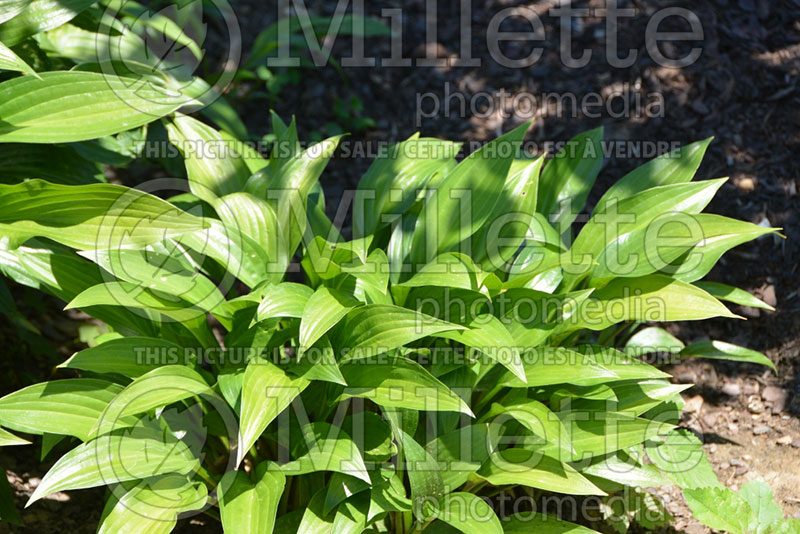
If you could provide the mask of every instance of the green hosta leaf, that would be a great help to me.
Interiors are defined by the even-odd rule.
[[[389,222],[382,220],[382,215],[398,216],[405,212],[416,199],[417,193],[435,173],[447,173],[454,163],[454,158],[460,148],[459,144],[432,138],[420,138],[416,134],[407,140],[392,146],[377,156],[359,182],[354,205],[353,220],[358,236],[370,235]]]
[[[458,253],[445,253],[438,256],[425,265],[408,280],[397,285],[403,287],[421,287],[430,286],[450,288],[459,288],[469,290],[478,290],[483,278],[481,271],[468,256]]]
[[[47,183],[40,179],[14,185],[0,185],[0,242],[5,241],[8,248],[12,248],[35,236],[47,237],[68,246],[82,250],[126,248],[139,248],[188,232],[199,230],[205,226],[203,221],[150,194],[120,186],[108,184],[69,186]]]
[[[431,507],[438,508],[447,490],[443,482],[442,473],[436,460],[415,440],[397,425],[396,417],[389,417],[395,438],[399,442],[402,456],[408,473],[413,513],[418,518],[430,519]]]
[[[439,467],[444,486],[449,491],[457,488],[467,481],[468,475],[477,471],[481,466],[497,448],[499,438],[498,427],[483,423],[465,426],[442,435],[428,443],[424,448],[436,462]]]
[[[20,72],[38,77],[34,70],[30,66],[8,47],[1,42],[0,43],[0,70],[7,70]]]
[[[719,359],[754,363],[767,366],[777,373],[777,369],[772,361],[764,355],[756,351],[732,344],[720,341],[699,341],[686,346],[680,353],[681,357],[697,357],[709,359]]]
[[[334,516],[326,516],[324,513],[324,502],[326,494],[326,488],[322,488],[314,494],[302,514],[302,519],[294,527],[290,526],[281,529],[281,517],[277,522],[275,530],[275,534],[331,534]]]
[[[544,155],[536,159],[519,158],[512,163],[501,197],[487,223],[471,237],[471,246],[472,256],[485,270],[494,271],[500,269],[512,258],[526,238],[532,236],[531,227],[535,228],[537,195],[539,182],[539,176],[544,160]]]
[[[445,495],[440,509],[436,510],[433,515],[440,520],[449,524],[465,534],[503,534],[503,529],[497,516],[490,506],[481,498],[471,493],[457,492]]]
[[[306,453],[296,460],[281,465],[280,469],[285,473],[292,476],[321,471],[332,471],[354,476],[371,485],[371,481],[362,457],[356,444],[346,432],[339,428],[324,422],[316,422],[304,426],[302,430]]]
[[[115,428],[119,428],[122,418],[129,415],[134,415],[154,409],[160,408],[187,398],[211,393],[211,389],[199,373],[183,365],[167,365],[153,370],[137,378],[116,396],[98,420],[92,433],[92,437],[106,433]]]
[[[461,398],[417,363],[400,356],[391,357],[386,354],[347,362],[341,365],[340,369],[348,386],[342,394],[342,398],[360,397],[367,398],[382,406],[403,408],[421,411],[452,411],[472,415],[471,410]]]
[[[267,198],[274,208],[281,225],[282,239],[288,246],[288,256],[293,255],[303,236],[307,219],[306,214],[307,198],[313,186],[317,181],[333,155],[340,141],[340,137],[333,137],[310,147],[285,162],[277,172],[272,176],[268,185]]]
[[[603,457],[585,469],[581,469],[582,474],[600,478],[627,486],[638,487],[653,487],[665,485],[671,485],[671,482],[662,475],[659,470],[650,464],[643,464],[628,455],[619,452],[616,454]]]
[[[601,456],[639,444],[669,432],[674,426],[666,423],[634,417],[628,414],[602,411],[589,411],[578,410],[571,412],[562,412],[558,414],[571,434],[572,446],[576,452],[574,456],[575,460],[585,460],[592,457]]]
[[[59,491],[87,488],[140,479],[171,473],[188,474],[197,468],[200,463],[185,444],[174,437],[167,431],[147,426],[138,425],[132,428],[116,431],[80,445],[59,459],[47,473],[29,500],[28,505],[46,496]]]
[[[225,474],[218,487],[221,521],[225,531],[240,534],[258,534],[272,532],[274,527],[279,502],[285,486],[286,478],[280,470],[270,469],[269,463],[263,462],[255,469],[255,480],[251,481],[247,473],[240,471],[230,471]]]
[[[497,486],[504,485],[522,485],[561,493],[577,495],[607,495],[603,491],[567,464],[561,462],[537,452],[519,448],[512,448],[499,451],[491,455],[478,472],[478,476]]]
[[[723,254],[732,248],[766,234],[776,232],[777,229],[764,227],[747,222],[711,214],[702,214],[697,217],[701,223],[704,240],[678,260],[662,270],[678,279],[687,282],[693,282],[702,278],[708,274]]]
[[[134,80],[106,76],[100,73],[74,71],[40,72],[40,79],[32,76],[23,76],[0,83],[0,116],[4,118],[0,128],[0,142],[53,143],[89,140],[133,129],[153,121],[172,112],[184,103],[157,90],[153,84],[143,85]]]
[[[533,399],[527,399],[516,401],[505,401],[493,404],[489,412],[480,421],[487,421],[493,424],[501,424],[513,418],[533,434],[542,438],[542,442],[552,445],[559,454],[556,458],[570,459],[574,452],[569,442],[569,434],[566,428],[559,418],[547,406]]]
[[[607,204],[613,200],[621,201],[647,189],[664,185],[683,183],[691,181],[700,165],[707,148],[713,138],[709,138],[682,147],[674,151],[654,159],[630,172],[608,189],[596,206],[596,211],[604,211]]]
[[[730,302],[744,306],[765,309],[770,311],[774,311],[773,307],[742,289],[715,282],[695,282],[694,285],[706,291],[717,299]]]
[[[208,227],[201,230],[180,235],[175,239],[190,248],[215,260],[229,273],[239,279],[250,287],[255,287],[267,280],[277,282],[284,274],[283,269],[276,273],[275,268],[271,267],[271,260],[260,244],[240,231],[237,227],[230,227],[215,219],[207,219],[203,221]]]
[[[176,525],[179,514],[203,508],[206,504],[208,497],[206,486],[201,483],[193,483],[184,476],[169,475],[142,481],[117,499],[113,496],[109,506],[114,505],[103,519],[97,534],[169,534]],[[121,487],[114,491],[119,492]]]
[[[527,381],[525,369],[515,340],[501,321],[492,315],[478,315],[467,325],[470,329],[439,333],[434,336],[447,338],[479,351],[491,359],[498,362],[510,371],[523,382]]]
[[[213,205],[217,198],[242,191],[245,183],[251,174],[246,164],[234,145],[224,139],[218,131],[193,118],[178,114],[167,127],[171,142],[181,151],[184,157],[191,190],[193,194]]]
[[[305,349],[303,356],[299,361],[293,371],[307,380],[318,380],[330,382],[346,386],[346,382],[339,369],[335,353],[327,336],[324,336],[309,349]]]
[[[33,1],[31,0],[0,0],[0,24],[14,17],[22,11]]]
[[[262,358],[255,358],[250,361],[245,372],[241,396],[240,436],[237,452],[237,465],[238,465],[270,422],[276,418],[308,385],[308,381],[302,378],[289,377],[282,369]]]
[[[145,310],[149,312],[158,312],[171,319],[180,323],[205,347],[215,347],[217,343],[206,320],[204,310],[190,306],[187,302],[149,290],[139,284],[124,282],[110,282],[90,287],[85,290],[68,303],[65,309],[82,308],[88,308],[94,306],[118,306]]]
[[[593,359],[613,373],[621,380],[664,378],[669,378],[671,375],[638,359],[612,348],[604,347],[597,345],[580,345],[574,348],[586,357],[587,361]]]
[[[370,489],[370,484],[358,478],[345,474],[334,472],[328,482],[328,491],[326,495],[324,507],[324,514],[329,515],[340,504],[349,498],[356,494]]]
[[[299,329],[299,341],[301,349],[310,347],[333,327],[352,309],[361,304],[341,291],[320,286],[308,299],[302,312],[302,317]]]
[[[196,357],[187,352],[185,348],[166,340],[154,338],[132,336],[112,339],[93,347],[77,352],[58,367],[73,369],[79,369],[101,374],[119,374],[131,378],[135,378],[164,365],[175,364],[191,364],[196,361]]]
[[[566,230],[583,208],[589,193],[603,164],[603,127],[577,135],[562,148],[545,167],[541,177],[536,211],[545,215],[554,226]]]
[[[503,374],[498,383],[510,387],[532,387],[568,383],[579,385],[591,385],[608,381],[618,377],[615,373],[597,362],[593,357],[589,357],[574,351],[558,347],[540,347],[522,352],[522,357],[527,383],[523,382],[508,372]]]
[[[690,215],[696,214],[702,211],[725,181],[725,178],[694,183],[679,183],[651,188],[607,206],[605,211],[594,210],[591,218],[584,226],[576,238],[565,260],[570,266],[570,272],[576,280],[592,265],[588,260],[596,259],[602,250],[618,236],[645,227],[659,216],[665,213],[683,212]]]
[[[518,153],[522,142],[530,124],[526,123],[511,132],[485,145],[465,159],[440,181],[427,202],[414,234],[412,259],[417,263],[422,263],[440,253],[448,251],[462,241],[473,235],[486,221],[493,212],[500,198],[511,163]]]
[[[28,445],[32,443],[11,433],[4,429],[0,428],[0,447],[9,446]]]
[[[662,322],[671,321],[696,320],[718,317],[738,318],[719,301],[701,289],[664,275],[651,275],[639,278],[617,278],[602,289],[596,291],[581,305],[582,309],[576,316],[576,321],[569,320],[568,329],[585,328],[593,330],[602,330],[614,324],[630,320]]]
[[[259,244],[274,266],[269,267],[282,274],[289,262],[287,246],[281,240],[281,233],[280,224],[273,209],[267,201],[242,192],[228,194],[213,203],[215,210],[227,227],[237,229]]]
[[[627,341],[625,347],[625,353],[632,356],[638,356],[655,352],[677,353],[686,346],[678,339],[665,330],[659,327],[647,327],[640,330]]]
[[[88,7],[94,4],[96,0],[34,0],[23,3],[23,9],[19,10],[20,2],[11,2],[10,8],[14,14],[7,20],[8,15],[3,11],[4,16],[0,16],[0,20],[5,20],[0,27],[0,40],[10,46],[15,45],[32,35],[57,27],[71,20]],[[0,4],[0,8],[7,7]]]
[[[631,381],[611,384],[619,400],[616,405],[616,410],[622,412],[633,411],[636,415],[640,415],[668,400],[683,391],[690,388],[692,384],[672,384],[666,380],[653,379],[647,380],[636,379]]]
[[[351,310],[338,329],[338,334],[333,345],[341,350],[346,358],[358,358],[383,353],[430,335],[449,330],[463,330],[465,327],[437,319],[428,315],[392,305],[372,304]]]
[[[257,319],[260,321],[273,318],[282,317],[301,318],[305,307],[309,299],[314,293],[313,289],[305,285],[289,282],[285,282],[268,287],[265,291],[257,311]]]
[[[348,499],[339,506],[335,514],[331,531],[340,534],[361,534],[365,529],[367,525],[367,517],[370,507],[370,496],[367,494],[360,494]]]
[[[716,530],[725,531],[731,534],[748,534],[753,531],[749,529],[749,525],[757,523],[757,518],[753,513],[745,500],[734,492],[724,487],[703,487],[705,488],[687,489],[683,491],[686,500],[696,519]]]
[[[103,380],[83,378],[52,381],[33,385],[10,394],[0,399],[0,424],[18,431],[37,434],[48,433],[74,436],[86,442],[92,428],[107,406],[122,389],[122,386]]]
[[[182,301],[205,311],[211,311],[224,305],[225,298],[216,283],[197,271],[195,266],[185,259],[186,251],[172,242],[151,245],[145,249],[133,250],[123,250],[117,249],[84,251],[79,254],[91,260],[108,273],[121,280],[134,284],[141,284],[151,290],[175,297],[176,303]]]
[[[504,518],[503,522],[504,534],[529,534],[533,532],[537,534],[600,534],[596,531],[579,525],[556,519],[549,514],[520,513]]]

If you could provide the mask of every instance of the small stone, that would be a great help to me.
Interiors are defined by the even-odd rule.
[[[749,472],[749,468],[746,466],[740,466],[742,467],[737,467],[734,473],[735,477],[740,477]]]
[[[734,185],[742,191],[747,192],[752,192],[756,187],[756,182],[754,178],[749,176],[739,176],[734,181]]]
[[[684,411],[691,413],[699,413],[702,408],[704,401],[703,397],[701,395],[697,395],[690,398],[685,401]]]
[[[755,427],[754,426],[753,431],[752,431],[754,435],[761,435],[766,434],[770,432],[770,427],[765,425],[760,425]]]
[[[736,397],[741,393],[741,389],[738,383],[734,382],[730,382],[723,385],[721,389],[722,393],[732,397]]]
[[[772,403],[774,412],[781,412],[785,408],[788,396],[787,392],[782,388],[774,386],[767,386],[761,394],[762,400]]]
[[[792,436],[788,435],[786,435],[776,440],[776,443],[780,445],[784,445],[786,446],[791,445],[793,440]]]
[[[760,390],[759,382],[745,382],[743,389],[744,394],[749,396],[758,394]]]
[[[774,285],[771,284],[762,290],[761,300],[762,300],[769,305],[773,307],[777,306],[777,300],[776,293]]]
[[[752,413],[759,414],[763,412],[765,408],[763,403],[758,397],[752,397],[748,403],[748,410]]]

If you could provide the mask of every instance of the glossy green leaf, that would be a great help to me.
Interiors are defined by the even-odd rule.
[[[1,42],[0,43],[0,70],[6,70],[20,72],[31,75],[38,76],[33,69],[12,50]]]
[[[11,446],[24,445],[28,445],[32,443],[11,433],[4,429],[0,428],[0,447]]]
[[[157,409],[193,396],[198,396],[212,393],[211,389],[199,373],[183,365],[165,365],[138,377],[115,397],[98,420],[92,432],[92,438],[120,427],[124,423],[120,420],[127,416],[146,412],[152,409]]]
[[[17,431],[37,434],[48,433],[74,436],[86,442],[92,428],[107,406],[122,389],[122,386],[103,380],[82,378],[51,381],[33,385],[7,395],[0,400],[0,424]]]
[[[561,462],[540,453],[519,448],[512,448],[499,451],[491,455],[478,472],[479,476],[495,486],[508,485],[522,485],[561,493],[577,495],[606,495],[603,491],[567,464]]]
[[[186,476],[168,475],[152,479],[144,480],[117,498],[116,492],[112,497],[113,507],[103,519],[97,534],[169,534],[176,525],[179,514],[200,509],[204,507],[208,498],[207,488],[204,484],[190,481]],[[122,490],[118,487],[117,492]]]
[[[112,339],[93,347],[76,352],[66,361],[58,366],[67,369],[80,369],[102,374],[120,374],[129,378],[135,378],[164,365],[177,364],[193,364],[197,358],[183,347],[165,339],[132,336]]]
[[[382,406],[424,411],[452,411],[472,415],[471,410],[461,398],[433,376],[424,368],[415,362],[399,356],[393,357],[384,355],[349,361],[341,365],[340,369],[348,386],[342,394],[342,398],[359,397],[367,398]]]
[[[308,385],[308,381],[302,378],[289,377],[282,369],[262,358],[254,358],[249,362],[245,373],[241,396],[241,410],[239,440],[237,451],[237,465],[238,465],[271,421],[275,419]]]
[[[228,471],[223,477],[218,487],[221,522],[225,531],[240,534],[257,534],[273,532],[279,502],[286,483],[286,477],[281,471],[269,468],[269,464],[265,462],[258,465],[255,471],[255,479],[251,480],[247,473],[243,471]]]
[[[463,330],[465,327],[437,319],[428,315],[392,305],[372,304],[356,308],[350,312],[340,326],[333,342],[334,346],[342,351],[345,358],[359,358],[383,353],[429,335],[449,330]]]
[[[686,429],[676,429],[660,439],[654,440],[646,445],[647,455],[656,467],[676,484],[684,489],[691,489],[712,486],[722,487],[715,474],[712,465],[707,459],[703,447],[703,443],[690,431]]]
[[[138,426],[132,428],[113,432],[82,444],[60,458],[46,474],[28,502],[28,505],[55,492],[73,489],[89,488],[172,473],[187,474],[199,467],[199,461],[185,444],[174,437],[169,432],[148,426]]]
[[[0,0],[0,24],[14,17],[22,11],[33,1],[31,0]]]
[[[717,299],[730,302],[744,306],[746,306],[774,311],[773,307],[744,290],[721,283],[701,281],[693,284],[699,287],[713,296]]]
[[[284,282],[279,284],[269,287],[264,291],[264,295],[258,307],[257,316],[259,321],[273,318],[282,317],[301,318],[305,307],[309,299],[315,292],[307,286],[290,282]]]
[[[686,346],[680,353],[681,357],[697,357],[709,359],[718,359],[747,362],[754,363],[767,366],[777,373],[776,365],[768,358],[757,351],[722,341],[710,341],[699,341]]]
[[[333,471],[353,476],[371,485],[371,481],[362,457],[356,444],[349,435],[340,428],[323,422],[316,422],[304,426],[302,430],[305,453],[293,461],[280,465],[280,469],[287,475],[294,476],[321,471]]]
[[[96,0],[34,0],[22,3],[22,10],[19,2],[11,2],[10,9],[12,14],[9,21],[7,13],[0,20],[6,20],[0,26],[0,40],[9,46],[13,46],[30,36],[59,26],[71,20],[88,7],[94,4]]]
[[[420,138],[416,134],[407,140],[393,145],[378,155],[360,180],[354,202],[353,221],[359,236],[373,234],[378,228],[387,224],[385,217],[398,216],[405,212],[416,199],[417,194],[434,174],[447,172],[454,163],[453,159],[460,149],[460,144],[433,138]]]
[[[537,206],[537,211],[545,215],[558,228],[566,230],[583,208],[593,185],[602,166],[604,154],[602,144],[604,132],[603,127],[577,135],[572,139],[547,163],[541,176]]]
[[[659,186],[688,182],[692,180],[712,139],[710,138],[687,145],[667,154],[660,156],[637,168],[626,175],[607,190],[596,206],[596,211],[604,211],[605,206],[613,200],[621,201],[647,189]]]
[[[572,445],[576,452],[574,460],[585,460],[592,457],[605,455],[635,445],[639,444],[656,437],[666,435],[674,426],[663,422],[634,417],[628,414],[600,411],[578,411],[573,412],[558,413],[570,433]]]
[[[462,492],[455,492],[445,495],[440,508],[434,512],[434,516],[457,529],[464,534],[504,534],[500,521],[492,508],[482,499],[474,494]]]
[[[524,512],[504,518],[503,524],[504,534],[528,534],[532,532],[539,534],[599,534],[598,532],[589,528],[555,518],[549,513],[545,514],[527,513]]]
[[[41,180],[33,180],[15,185],[0,185],[0,239],[12,248],[35,236],[47,237],[68,246],[83,250],[126,248],[138,248],[205,227],[203,221],[150,194],[120,186],[108,184],[69,186],[48,183]]]
[[[530,124],[526,123],[511,132],[483,146],[465,159],[439,182],[426,203],[422,218],[418,222],[413,238],[412,257],[415,263],[420,263],[452,248],[461,241],[470,237],[483,225],[492,213],[501,196],[510,166],[519,149]]]
[[[672,353],[679,352],[685,345],[678,339],[662,328],[653,326],[641,329],[628,340],[625,345],[625,352],[630,355],[637,356],[655,352],[663,352]]]
[[[218,131],[193,118],[178,114],[167,127],[171,142],[180,150],[184,157],[191,190],[196,196],[212,204],[217,198],[242,191],[245,183],[251,173],[234,144],[225,140]]]
[[[308,299],[303,310],[299,330],[299,341],[301,350],[310,347],[333,327],[352,309],[361,303],[341,291],[320,286]]]
[[[522,381],[527,381],[524,365],[514,338],[503,323],[492,315],[484,314],[476,317],[467,325],[470,329],[445,332],[434,335],[453,340],[480,352],[490,359],[498,362],[509,370]]]
[[[640,278],[622,278],[616,279],[603,288],[593,293],[587,301],[582,304],[582,309],[569,324],[568,329],[585,328],[593,330],[600,330],[617,323],[630,320],[659,322],[693,320],[698,320],[716,317],[738,318],[716,299],[701,289],[681,281],[662,275],[650,275]]]
[[[45,145],[17,143],[1,143],[0,148],[0,157],[4,161],[3,173],[0,182],[11,184],[24,181],[33,178],[39,178],[51,182],[67,185],[84,185],[106,181],[98,163],[83,158],[72,146]]]
[[[184,103],[151,85],[142,85],[133,80],[106,76],[100,73],[75,71],[40,72],[40,78],[25,76],[16,78],[0,83],[0,116],[4,119],[0,126],[0,142],[48,143],[71,142],[93,139],[133,129],[153,121],[172,112]]]
[[[754,531],[749,529],[749,524],[758,522],[745,500],[737,494],[729,489],[722,487],[704,487],[706,488],[687,489],[683,491],[686,501],[696,518],[700,521],[716,530],[723,531],[733,534],[746,534]]]

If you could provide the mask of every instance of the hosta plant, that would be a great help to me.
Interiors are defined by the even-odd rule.
[[[772,364],[757,352],[716,340],[686,345],[653,323],[734,316],[721,301],[767,307],[740,289],[701,280],[726,250],[774,230],[702,212],[724,180],[691,181],[709,141],[695,143],[637,168],[605,192],[573,239],[574,223],[602,166],[602,129],[579,135],[549,162],[520,154],[526,124],[456,162],[457,143],[415,136],[386,150],[374,161],[349,199],[352,227],[346,239],[327,215],[319,178],[336,149],[338,137],[301,150],[295,127],[274,119],[277,144],[267,160],[248,150],[233,151],[216,130],[180,113],[164,121],[171,143],[183,153],[188,181],[171,181],[156,194],[112,184],[64,185],[33,179],[0,187],[0,265],[7,278],[52,294],[102,322],[105,332],[60,365],[59,376],[0,398],[4,445],[27,443],[10,432],[41,436],[42,453],[56,457],[28,504],[59,491],[105,486],[107,498],[99,532],[170,532],[179,517],[204,512],[230,533],[297,532],[591,532],[538,506],[544,496],[559,494],[596,511],[596,519],[624,532],[632,520],[650,530],[670,519],[646,488],[677,483],[695,500],[712,499],[719,484],[695,436],[679,427],[682,385],[673,385],[648,356],[729,358]],[[47,131],[33,121],[5,134],[16,140],[47,142]],[[3,518],[15,517],[7,502]]]
[[[767,307],[746,292],[702,279],[726,250],[774,230],[702,212],[724,181],[692,181],[709,141],[702,141],[656,159],[623,177],[599,199],[588,218],[578,220],[603,161],[602,130],[579,135],[548,163],[519,152],[527,124],[458,161],[459,144],[415,136],[380,153],[342,206],[327,206],[319,179],[340,138],[301,148],[295,126],[273,118],[274,148],[267,158],[234,140],[248,135],[235,112],[190,70],[192,59],[152,56],[143,37],[157,32],[199,61],[196,41],[134,2],[0,0],[0,69],[6,70],[0,92],[0,270],[7,280],[49,293],[95,321],[87,347],[60,364],[53,377],[0,398],[0,446],[36,444],[49,468],[29,500],[30,505],[58,491],[105,487],[100,533],[169,533],[180,517],[203,513],[229,533],[591,532],[542,505],[554,496],[583,510],[583,524],[625,532],[633,522],[650,531],[670,518],[648,488],[672,483],[683,487],[699,519],[732,531],[790,532],[771,507],[764,518],[745,493],[751,514],[724,524],[712,508],[719,497],[736,506],[740,498],[721,489],[696,437],[680,427],[681,391],[655,363],[689,357],[727,358],[772,365],[759,353],[718,340],[685,344],[653,323],[734,316],[722,302]],[[158,163],[178,178],[147,181],[135,189],[106,183],[102,165],[123,166],[139,158]],[[10,488],[0,476],[0,519],[18,521]],[[8,291],[0,284],[0,312],[29,329]],[[202,106],[222,132],[187,114]],[[98,55],[113,38],[113,59]]]

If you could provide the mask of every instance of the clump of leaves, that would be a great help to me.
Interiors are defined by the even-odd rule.
[[[718,497],[718,483],[697,438],[678,427],[683,385],[672,385],[652,356],[726,358],[772,365],[764,355],[719,340],[686,345],[652,323],[735,316],[722,302],[768,307],[744,291],[702,279],[726,250],[775,230],[702,212],[725,180],[692,181],[709,141],[694,143],[637,168],[605,192],[581,228],[574,224],[602,167],[602,129],[579,135],[548,163],[519,153],[526,124],[458,161],[459,144],[414,135],[375,158],[352,198],[352,236],[330,221],[319,179],[338,145],[338,136],[301,150],[295,126],[274,117],[275,144],[268,160],[203,122],[179,112],[183,103],[84,66],[75,55],[74,70],[22,75],[0,83],[0,147],[29,154],[22,164],[0,168],[0,270],[6,278],[53,295],[104,324],[84,348],[62,363],[57,377],[0,398],[0,445],[29,445],[10,431],[29,434],[44,456],[58,458],[32,494],[30,504],[59,491],[105,486],[108,494],[99,532],[170,532],[180,516],[201,512],[218,519],[226,532],[531,532],[592,532],[534,507],[543,493],[590,499],[620,532],[633,520],[648,528],[665,520],[644,488],[676,483],[699,503]],[[152,149],[153,137],[124,133],[147,126],[178,152],[188,181],[172,180],[136,189],[94,181],[105,155],[135,157]],[[18,520],[7,486],[2,486],[0,518]],[[35,36],[55,41],[50,27],[40,26]],[[515,504],[509,511],[491,498],[501,495]]]

